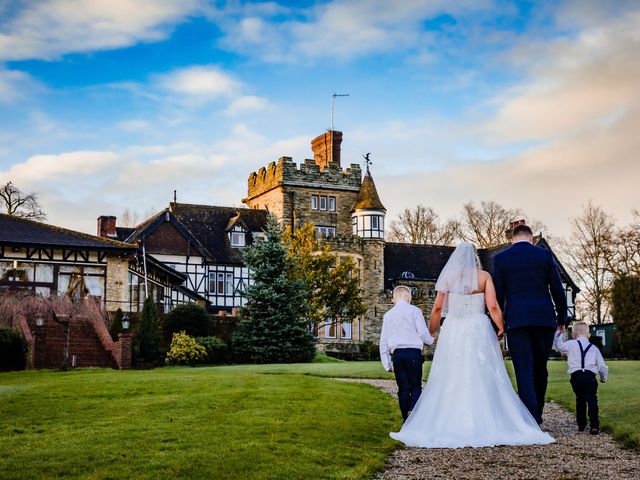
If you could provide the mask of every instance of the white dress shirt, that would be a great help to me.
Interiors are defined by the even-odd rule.
[[[380,355],[383,366],[388,371],[391,367],[391,353],[398,348],[415,348],[422,349],[423,344],[431,345],[434,341],[427,328],[425,320],[421,310],[405,301],[400,300],[383,316],[383,324],[380,339]]]
[[[554,343],[554,348],[560,352],[566,354],[568,363],[568,373],[570,374],[576,371],[582,370],[582,362],[581,351],[579,343],[581,344],[583,350],[589,346],[590,342],[586,337],[578,337],[578,339],[572,339],[564,342],[562,336],[562,332],[558,331],[555,336]],[[584,369],[600,375],[601,381],[606,381],[608,373],[608,368],[605,363],[601,353],[597,346],[592,345],[586,353],[584,361]]]

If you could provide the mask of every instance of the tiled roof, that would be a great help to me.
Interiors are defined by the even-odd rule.
[[[117,240],[121,241],[125,241],[136,229],[133,227],[116,227],[116,236]]]
[[[384,273],[385,279],[394,279],[401,278],[403,273],[410,272],[414,278],[426,280],[436,280],[438,276],[455,247],[428,245],[421,245],[386,242],[384,249]]]
[[[380,199],[372,177],[368,169],[361,184],[357,199],[351,211],[354,211],[360,209],[371,209],[386,210]]]
[[[171,210],[176,217],[204,246],[211,255],[216,263],[241,264],[241,248],[231,248],[228,231],[234,224],[241,224],[248,232],[260,232],[265,228],[268,214],[267,210],[259,210],[255,209],[172,203]],[[248,235],[246,243],[250,243],[251,239]]]
[[[387,242],[385,245],[384,272],[385,281],[402,278],[404,272],[409,272],[416,279],[423,280],[436,281],[455,247],[430,245],[419,245]],[[511,243],[508,243],[494,247],[478,250],[478,254],[484,270],[492,274],[495,255],[510,247]],[[537,237],[533,240],[536,245],[551,251],[557,263],[561,277],[575,291],[579,292],[580,290],[553,252],[549,244],[541,237]]]
[[[55,247],[82,248],[104,250],[118,250],[135,251],[137,247],[119,241],[100,237],[18,217],[0,213],[0,244],[19,245],[31,245]]]

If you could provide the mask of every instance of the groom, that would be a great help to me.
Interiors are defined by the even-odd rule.
[[[518,225],[513,231],[512,241],[513,245],[508,249],[496,255],[494,262],[494,282],[498,301],[505,314],[505,324],[509,351],[513,362],[519,396],[536,421],[541,424],[547,384],[547,362],[553,342],[555,330],[564,330],[567,319],[567,306],[565,292],[554,260],[551,252],[533,245],[533,232],[527,225]]]

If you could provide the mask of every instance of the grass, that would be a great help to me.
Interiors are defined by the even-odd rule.
[[[337,382],[325,377],[394,378],[376,362],[335,362],[319,356],[318,363],[285,365],[247,365],[193,368],[175,367],[146,371],[77,370],[68,372],[41,371],[0,373],[0,479],[67,477],[89,479],[128,478],[244,478],[261,479],[334,478],[351,479],[370,478],[383,464],[389,452],[398,446],[387,437],[400,423],[396,400],[367,385]],[[600,386],[599,393],[602,426],[627,446],[640,450],[640,362],[610,361],[610,382]],[[572,410],[574,401],[564,361],[551,361],[548,397]]]
[[[69,372],[37,371],[0,374],[0,478],[80,478],[84,479],[157,478],[221,479],[230,478],[267,479],[337,478],[348,479],[368,478],[381,467],[395,445],[387,433],[398,427],[400,420],[395,400],[369,385],[344,383],[305,374],[304,366],[287,366],[288,374],[268,375],[280,367],[238,367],[182,368],[176,367],[145,371],[78,370]],[[305,367],[341,368],[349,363],[311,364]]]
[[[602,429],[608,431],[620,442],[625,446],[640,451],[640,361],[606,361],[609,368],[609,378],[605,384],[599,384],[598,393],[600,422]],[[575,398],[571,389],[565,361],[551,361],[549,365],[550,376],[547,396],[575,413]]]

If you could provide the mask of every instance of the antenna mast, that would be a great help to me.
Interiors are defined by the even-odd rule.
[[[335,93],[332,95],[331,110],[330,135],[330,163],[333,163],[333,152],[334,148],[333,141],[334,121],[335,101],[336,97],[346,97],[351,95],[349,94],[339,94]]]

